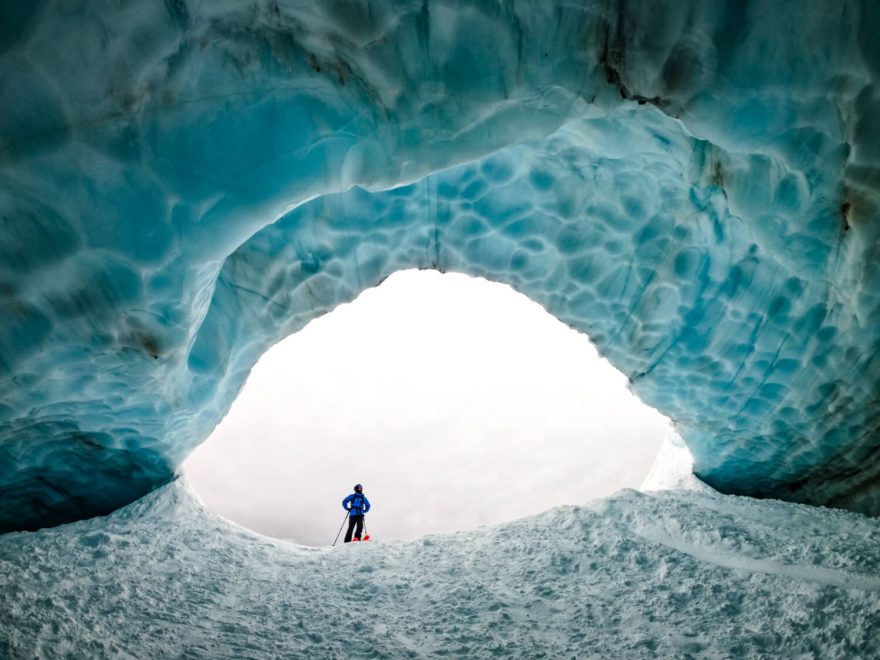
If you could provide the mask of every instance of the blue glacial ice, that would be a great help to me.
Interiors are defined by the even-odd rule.
[[[110,512],[164,483],[227,411],[254,363],[269,346],[398,270],[416,267],[462,272],[508,283],[590,337],[642,399],[673,419],[694,457],[695,474],[721,491],[880,512],[880,222],[880,90],[879,12],[873,2],[648,2],[611,3],[359,2],[65,3],[8,2],[0,12],[0,473],[0,530],[35,528]]]

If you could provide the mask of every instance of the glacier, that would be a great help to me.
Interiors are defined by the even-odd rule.
[[[14,2],[0,8],[0,480],[0,531],[29,530],[109,513],[172,480],[179,464],[224,416],[256,360],[269,346],[401,268],[435,268],[508,283],[590,338],[645,401],[672,419],[694,457],[694,473],[720,491],[880,513],[880,251],[878,209],[880,10],[870,1],[663,2],[301,1],[118,3]]]

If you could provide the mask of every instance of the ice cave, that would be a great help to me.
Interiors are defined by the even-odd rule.
[[[127,516],[177,506],[176,468],[222,419],[260,354],[313,319],[404,268],[466,273],[509,284],[591,339],[642,399],[673,420],[702,483],[720,493],[783,500],[766,506],[823,505],[817,529],[843,519],[875,542],[861,551],[862,572],[877,575],[875,522],[858,514],[880,515],[880,45],[880,6],[872,0],[578,0],[397,0],[113,1],[9,0],[0,14],[0,532],[33,530],[109,514],[118,516],[77,523],[83,552],[102,545]],[[859,631],[825,658],[868,651],[880,613],[874,577],[857,607]],[[569,531],[599,516],[656,506],[631,495],[556,521]],[[52,555],[46,531],[0,536],[0,559],[19,567],[10,543]],[[661,637],[631,653],[699,653],[704,642]],[[371,628],[377,655],[419,655],[421,651]],[[830,589],[849,585],[838,564],[810,574]],[[730,646],[721,654],[762,653],[786,641],[769,634],[758,646]],[[550,548],[548,563],[563,573],[572,566],[569,552]],[[830,632],[813,646],[785,646],[804,655],[843,641]],[[720,565],[768,572],[765,559]],[[459,639],[460,655],[490,651]],[[2,639],[16,654],[23,648],[7,630]],[[326,633],[310,631],[302,644],[320,644]],[[199,652],[220,657],[207,635]],[[94,652],[117,656],[126,647],[109,645]]]
[[[91,3],[75,10],[62,3],[19,3],[4,8],[0,166],[3,174],[0,276],[2,395],[0,407],[0,529],[30,529],[110,512],[161,485],[222,417],[259,355],[270,345],[399,269],[417,267],[469,273],[510,284],[589,337],[628,378],[639,397],[673,419],[695,457],[695,474],[720,490],[880,513],[880,247],[877,223],[880,91],[875,86],[880,58],[873,36],[880,25],[873,3],[815,3],[787,13],[772,3],[391,3]]]

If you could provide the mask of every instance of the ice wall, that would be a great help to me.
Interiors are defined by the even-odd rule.
[[[459,271],[509,283],[591,338],[647,402],[671,417],[694,455],[696,474],[721,490],[880,512],[880,332],[880,249],[877,206],[880,170],[878,9],[870,2],[539,2],[175,2],[5,3],[0,13],[0,465],[0,530],[31,528],[107,512],[163,483],[225,413],[254,362],[268,346],[398,269],[414,267]]]

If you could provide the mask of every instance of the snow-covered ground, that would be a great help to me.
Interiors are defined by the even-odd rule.
[[[770,657],[863,658],[880,656],[880,522],[858,514],[773,501],[720,495],[707,490],[625,491],[582,507],[563,507],[506,525],[403,542],[381,542],[381,529],[370,530],[377,541],[328,548],[304,548],[256,535],[207,511],[179,480],[108,516],[29,533],[0,536],[0,657],[152,658],[183,657],[229,658],[280,657],[332,658],[453,656],[458,657]]]

